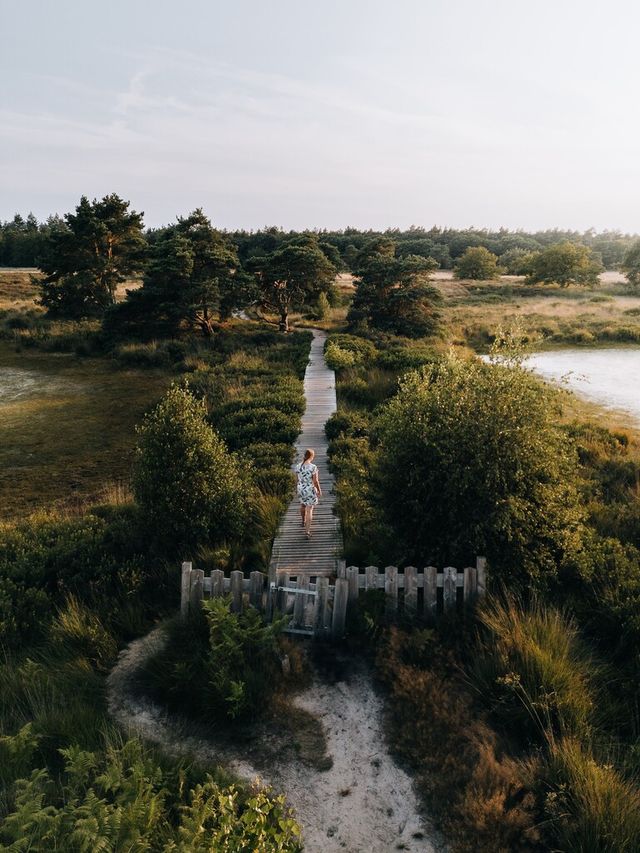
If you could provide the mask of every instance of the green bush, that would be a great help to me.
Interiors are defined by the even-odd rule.
[[[150,531],[154,537],[173,553],[202,544],[218,543],[241,536],[247,517],[247,495],[250,491],[248,477],[207,422],[205,406],[186,389],[174,385],[138,429],[139,441],[133,482],[135,496],[144,514]]]
[[[439,565],[467,565],[478,554],[487,555],[493,579],[500,576],[517,585],[536,579],[546,584],[555,577],[558,566],[579,551],[583,527],[577,492],[577,459],[565,434],[554,423],[554,399],[541,382],[517,365],[463,361],[452,356],[440,363],[404,377],[398,394],[389,401],[377,425],[380,449],[376,478],[380,501],[390,525],[397,532],[398,548],[396,558],[419,566],[430,560]]]
[[[203,602],[203,611],[186,622],[174,622],[170,628],[168,641],[164,649],[145,666],[144,685],[172,707],[209,720],[213,713],[231,720],[259,713],[283,680],[279,655],[278,638],[281,628],[280,622],[264,623],[259,612],[250,606],[239,613],[231,612],[229,599],[214,598]]]
[[[293,418],[289,415],[276,409],[260,407],[245,409],[241,407],[236,411],[218,419],[214,416],[214,424],[222,436],[232,449],[237,450],[249,444],[263,440],[265,436],[269,436],[275,444],[293,444],[299,432],[299,418]]]
[[[324,354],[326,363],[330,370],[336,371],[355,366],[357,362],[357,356],[354,352],[340,348],[334,341],[329,341],[325,348]]]
[[[365,413],[358,411],[352,411],[341,409],[332,415],[325,425],[325,431],[327,438],[331,441],[339,437],[361,437],[367,435],[370,425],[370,418]]]

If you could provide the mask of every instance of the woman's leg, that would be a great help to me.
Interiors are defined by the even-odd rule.
[[[305,525],[305,506],[302,504],[300,504],[301,523],[304,528]]]
[[[306,506],[305,530],[308,536],[310,535],[311,531],[311,527],[313,515],[313,506]]]

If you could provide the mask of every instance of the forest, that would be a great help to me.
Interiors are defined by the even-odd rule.
[[[488,595],[478,607],[436,625],[408,617],[388,618],[383,591],[366,593],[336,653],[364,660],[382,691],[388,743],[412,777],[422,804],[452,851],[638,851],[640,834],[640,429],[540,380],[525,364],[529,351],[546,347],[636,345],[640,342],[640,238],[615,232],[527,232],[446,229],[226,232],[197,208],[164,228],[149,229],[129,202],[112,193],[40,224],[31,216],[0,225],[0,354],[8,391],[0,406],[0,644],[0,850],[299,851],[304,846],[304,815],[292,813],[282,792],[253,786],[223,766],[169,753],[121,729],[109,713],[107,681],[122,649],[164,623],[171,641],[142,670],[137,689],[224,742],[258,725],[267,744],[285,716],[289,758],[320,769],[326,759],[318,722],[294,714],[292,701],[313,677],[314,653],[251,610],[234,614],[226,600],[210,600],[186,622],[177,619],[180,561],[193,558],[205,570],[264,570],[293,486],[291,467],[305,404],[302,384],[313,327],[328,333],[324,359],[337,378],[338,409],[325,426],[348,565],[469,565],[481,553],[488,561]],[[626,273],[612,284],[600,279],[604,269]]]

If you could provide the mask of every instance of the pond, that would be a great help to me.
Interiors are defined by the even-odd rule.
[[[563,385],[581,396],[608,408],[625,411],[630,414],[633,420],[640,425],[640,349],[631,348],[583,349],[576,348],[536,353],[528,358],[526,364],[544,378],[553,381],[562,381]]]
[[[74,387],[74,383],[67,381],[49,373],[29,369],[13,367],[0,367],[0,406],[15,403],[30,397],[58,393]]]

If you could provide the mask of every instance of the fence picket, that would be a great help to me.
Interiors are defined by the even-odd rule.
[[[343,578],[337,578],[335,584],[332,620],[332,635],[334,639],[339,639],[343,637],[345,630],[349,588],[348,581]]]
[[[243,572],[239,570],[231,571],[231,594],[232,598],[231,603],[231,612],[238,613],[242,612],[243,606]]]
[[[349,566],[347,569],[347,578],[349,585],[349,604],[353,605],[357,604],[359,593],[359,567],[355,566]]]
[[[250,604],[255,608],[262,611],[262,605],[265,574],[259,571],[252,571],[250,574],[250,587],[249,596]]]
[[[204,576],[204,570],[192,570],[190,574],[190,583],[189,606],[190,613],[196,613],[199,609],[203,598]]]
[[[457,569],[453,567],[445,567],[443,571],[443,606],[445,613],[451,610],[455,607],[456,601]]]
[[[409,566],[404,569],[404,606],[405,612],[409,615],[415,615],[417,612],[417,585],[416,581],[417,573],[417,567]]]
[[[397,613],[398,595],[398,571],[396,566],[387,566],[385,569],[385,610],[387,617],[392,618]]]
[[[192,562],[182,562],[181,587],[181,618],[187,618],[189,611],[189,605],[190,591],[192,566]]]
[[[365,569],[365,587],[367,591],[374,590],[378,588],[378,567],[374,566],[367,566]]]
[[[430,566],[425,568],[424,573],[424,614],[426,619],[431,622],[435,622],[437,613],[437,567]]]

